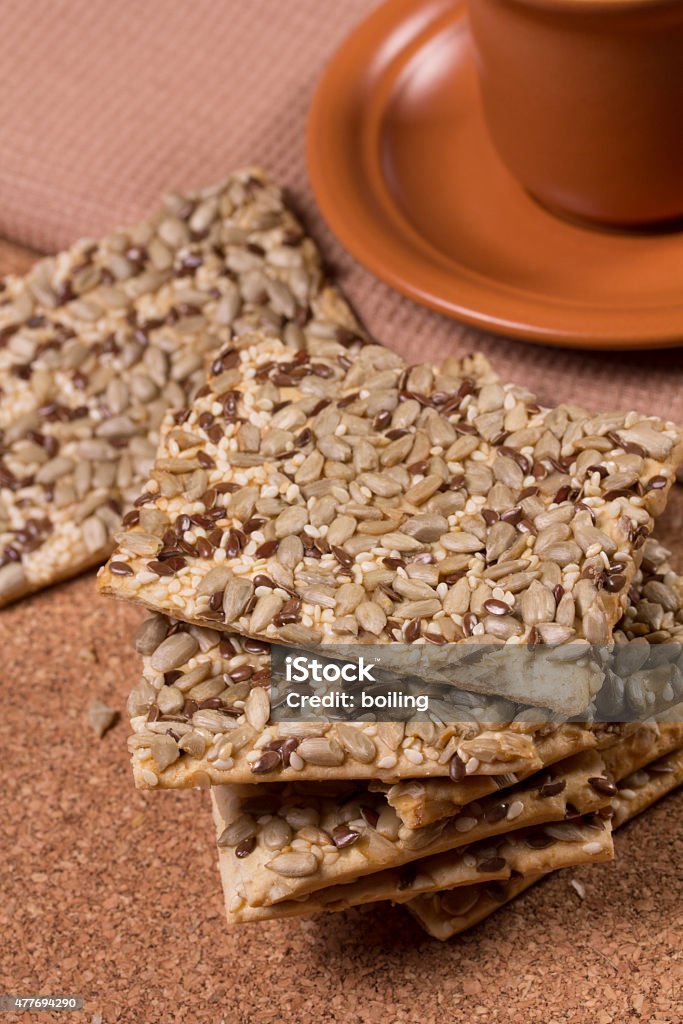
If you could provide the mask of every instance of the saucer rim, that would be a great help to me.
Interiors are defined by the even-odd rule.
[[[363,87],[363,80],[372,81],[367,69],[379,46],[409,17],[416,22],[410,49],[416,50],[438,30],[438,23],[465,17],[464,3],[450,0],[386,0],[352,30],[331,57],[317,85],[309,111],[306,140],[307,169],[313,192],[326,223],[348,252],[381,280],[412,300],[473,327],[531,343],[594,350],[648,350],[683,346],[683,288],[681,303],[629,312],[629,325],[608,323],[619,312],[614,304],[592,305],[558,326],[566,300],[525,292],[528,317],[514,313],[514,296],[504,312],[506,283],[459,262],[451,261],[410,223],[395,203],[385,201],[390,193],[377,164],[366,152],[377,137],[377,121],[386,104],[377,97],[377,83],[386,83],[387,73],[377,75],[369,89]],[[362,129],[355,154],[339,140],[347,138],[350,123]],[[357,114],[360,96],[371,97],[362,118]],[[551,309],[552,324],[539,315],[546,304]],[[405,50],[405,46],[393,55],[397,63]],[[450,278],[439,286],[434,283],[440,276]],[[408,256],[407,262],[395,253],[401,250]],[[412,248],[405,252],[412,236]]]

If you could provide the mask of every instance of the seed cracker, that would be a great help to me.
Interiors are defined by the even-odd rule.
[[[554,826],[523,829],[451,852],[413,863],[405,868],[383,871],[343,885],[335,885],[299,900],[288,900],[266,907],[252,908],[234,895],[234,887],[228,859],[221,854],[219,858],[228,924],[238,924],[325,912],[339,912],[355,906],[381,901],[404,903],[431,892],[496,881],[586,863],[597,863],[614,858],[610,823],[593,816],[574,818],[563,833],[564,821]]]
[[[583,750],[595,749],[598,745],[597,732],[584,724],[573,724],[568,723],[559,726],[547,735],[540,736],[535,743],[541,765],[528,767],[513,773],[480,776],[470,775],[457,782],[446,778],[429,780],[405,779],[387,788],[381,787],[386,793],[387,802],[392,806],[404,824],[411,828],[420,828],[456,813],[470,802],[508,788],[529,777],[542,766],[547,767]]]
[[[671,424],[636,413],[595,415],[573,405],[544,410],[520,387],[439,373],[427,366],[407,368],[399,356],[375,344],[350,353],[338,339],[302,349],[297,357],[279,341],[256,336],[239,338],[216,363],[220,367],[177,430],[168,433],[140,502],[160,515],[153,558],[134,553],[140,526],[132,523],[99,579],[102,590],[190,621],[270,641],[315,646],[322,643],[483,643],[606,644],[622,613],[641,548],[663,506],[683,450],[682,434]],[[566,687],[543,695],[549,706],[573,715],[593,697],[588,679],[579,694]],[[200,457],[207,462],[207,491],[189,502],[182,487]],[[219,566],[230,572],[225,583],[213,593],[202,592],[202,581]],[[177,552],[181,541],[191,548],[213,534],[206,557]],[[446,645],[440,658],[446,668],[451,658]]]
[[[654,538],[648,538],[643,548],[643,559],[629,592],[629,602],[615,632],[616,647],[611,663],[614,669],[595,700],[604,717],[624,711],[642,719],[649,713],[662,715],[664,708],[670,707],[669,721],[674,723],[683,721],[683,708],[680,704],[683,693],[683,658],[680,653],[683,636],[683,578],[671,567],[670,552]],[[416,828],[451,812],[451,808],[462,804],[473,780],[468,778],[460,782],[438,779],[399,783],[389,793],[388,799],[406,823]],[[542,741],[550,748],[562,749],[564,735],[556,731]],[[606,722],[603,727],[605,734],[601,747],[610,743],[610,731],[618,739],[626,726],[612,730]],[[491,791],[496,780],[477,779],[477,786]],[[616,695],[618,701],[613,709],[607,701]],[[545,761],[552,754],[538,751]],[[621,679],[628,678],[628,687]]]
[[[455,889],[451,892],[418,897],[405,905],[429,934],[438,939],[445,940],[472,927],[519,894],[543,876],[543,872],[506,882]],[[613,800],[612,827],[619,827],[683,784],[683,749],[678,749],[640,769],[636,774],[637,786],[622,781],[618,794]]]
[[[620,780],[617,795],[612,801],[614,810],[613,822],[616,828],[642,812],[658,800],[683,784],[683,749],[679,747],[656,761],[644,765],[636,771]]]
[[[285,204],[280,190],[257,169],[239,171],[214,187],[166,197],[162,210],[134,228],[117,230],[99,241],[83,240],[61,254],[40,261],[25,277],[7,277],[0,285],[0,606],[104,561],[113,549],[124,513],[139,494],[153,464],[165,411],[185,407],[204,382],[207,356],[220,350],[232,335],[256,328],[285,338],[294,345],[312,323],[319,329],[352,333],[360,329],[340,293],[326,283],[318,250]],[[187,481],[188,494],[206,491],[205,469],[198,463]]]
[[[495,791],[533,773],[537,769],[594,744],[602,733],[601,747],[620,737],[628,726],[553,725],[515,719],[519,706],[478,696],[470,706],[456,705],[453,717],[462,719],[460,726],[440,726],[434,722],[394,723],[346,723],[312,722],[269,724],[269,645],[204,627],[188,626],[157,614],[143,624],[135,645],[143,657],[143,675],[127,703],[134,733],[130,741],[136,785],[144,788],[305,779],[362,778],[409,781],[395,785],[387,797],[407,825],[416,828],[449,815],[465,802]],[[649,657],[668,655],[654,673],[651,668],[631,673],[631,694],[648,713],[681,699],[679,671],[669,655],[677,655],[683,632],[683,579],[671,569],[668,552],[652,538],[643,547],[645,558],[629,593],[629,604],[615,632],[617,670],[647,665]],[[486,725],[495,713],[498,719],[508,714],[510,727]],[[466,774],[462,781],[428,777]]]
[[[405,864],[525,827],[561,820],[577,806],[586,812],[604,806],[609,795],[606,791],[607,780],[602,778],[602,761],[596,752],[588,751],[522,785],[503,799],[498,794],[467,806],[460,815],[420,830],[406,829],[381,795],[350,786],[316,797],[313,784],[275,789],[266,787],[216,787],[214,794],[217,813],[225,824],[218,841],[225,848],[226,874],[232,883],[231,906],[237,911],[236,899],[253,907],[268,906]]]
[[[609,726],[565,725],[538,742],[538,749],[547,766],[579,750],[595,748],[599,750],[610,777],[618,780],[624,775],[677,748],[683,741],[683,725],[679,720],[669,723],[665,722],[631,723]],[[458,784],[445,780],[407,780],[386,789],[387,802],[393,807],[403,822],[413,828],[423,827],[463,809],[470,801],[497,790],[506,790],[529,776],[517,773],[492,779],[485,777],[471,777]]]
[[[451,714],[460,724],[438,725],[430,721],[388,722],[331,722],[324,720],[270,724],[270,657],[267,643],[177,622],[157,614],[143,623],[135,645],[143,656],[143,677],[129,697],[128,706],[133,733],[129,740],[136,785],[142,788],[217,785],[229,782],[253,783],[277,780],[391,779],[448,774],[454,761],[463,766],[466,757],[473,775],[478,771],[500,773],[537,770],[545,762],[537,747],[544,736],[560,727],[543,721],[512,720],[496,730],[456,704]],[[487,698],[481,697],[481,718],[486,719]],[[509,702],[507,713],[513,720],[518,708]]]

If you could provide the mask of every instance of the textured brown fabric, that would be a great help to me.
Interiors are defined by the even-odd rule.
[[[257,162],[290,188],[360,314],[377,337],[416,361],[480,346],[511,379],[529,382],[544,400],[575,399],[594,407],[635,407],[683,420],[683,356],[680,352],[634,354],[587,354],[532,346],[480,334],[401,298],[344,254],[316,212],[304,165],[305,116],[322,67],[353,25],[375,5],[369,0],[146,0],[31,0],[3,0],[0,42],[0,233],[46,251],[62,247],[81,234],[98,234],[115,224],[134,220],[149,210],[162,190],[210,182],[238,165]]]

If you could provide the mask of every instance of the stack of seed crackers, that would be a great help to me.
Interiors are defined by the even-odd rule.
[[[135,640],[143,672],[129,699],[134,780],[139,788],[211,787],[221,876],[230,923],[314,913],[382,900],[404,903],[431,935],[445,939],[476,922],[552,869],[613,857],[612,829],[683,781],[683,583],[652,534],[683,455],[683,435],[673,424],[637,413],[592,413],[571,404],[546,409],[524,388],[501,381],[482,356],[449,359],[442,367],[411,365],[367,336],[325,273],[317,250],[270,181],[253,169],[197,194],[170,197],[164,211],[141,226],[74,249],[5,284],[0,296],[3,450],[0,459],[0,602],[6,602],[112,556],[99,575],[100,589],[151,610]],[[570,682],[559,689],[550,669],[519,693],[486,677],[441,703],[427,718],[272,720],[270,647],[271,643],[313,650],[381,645],[394,669],[423,650],[442,679],[456,650],[546,651]],[[609,652],[609,670],[589,671],[594,651]]]

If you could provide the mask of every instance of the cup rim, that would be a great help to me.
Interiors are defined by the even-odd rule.
[[[534,8],[547,11],[597,12],[603,13],[607,11],[630,11],[642,13],[656,9],[680,7],[680,0],[511,0],[512,3],[520,7]]]

